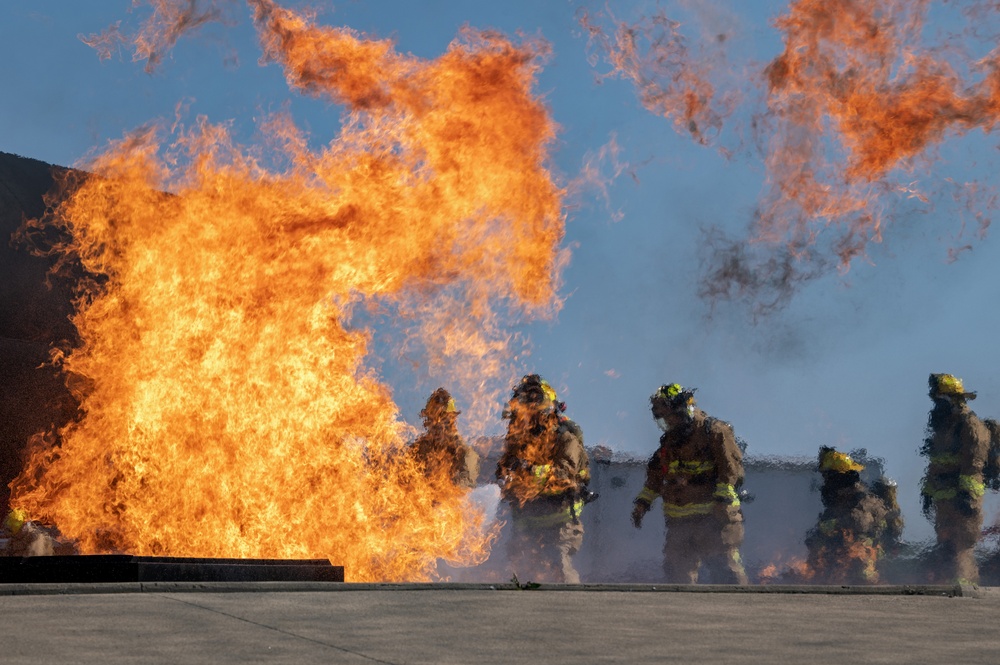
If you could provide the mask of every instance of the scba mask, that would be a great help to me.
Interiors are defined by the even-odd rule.
[[[668,432],[672,427],[665,417],[656,417],[654,420],[661,431]],[[684,410],[687,420],[692,420],[695,412],[695,407],[692,405],[687,405]]]

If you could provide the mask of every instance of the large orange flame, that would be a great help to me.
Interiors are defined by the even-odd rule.
[[[365,360],[376,331],[356,323],[367,306],[399,315],[409,350],[419,349],[436,375],[474,388],[466,397],[487,411],[492,377],[507,386],[513,373],[503,316],[547,314],[557,308],[558,273],[564,262],[562,196],[545,165],[555,128],[542,102],[531,92],[544,43],[513,44],[499,34],[468,31],[434,62],[398,54],[390,42],[366,40],[349,30],[320,27],[307,18],[264,0],[251,3],[266,58],[283,64],[292,87],[348,105],[340,136],[318,152],[287,115],[273,118],[264,127],[279,155],[257,160],[232,140],[226,127],[199,120],[193,128],[174,127],[169,143],[155,127],[135,132],[86,165],[93,175],[74,185],[40,225],[56,225],[72,239],[57,251],[78,257],[97,285],[82,292],[74,320],[82,341],[61,362],[80,390],[81,417],[51,440],[38,437],[25,470],[13,485],[12,503],[78,541],[84,553],[123,551],[151,556],[328,557],[352,580],[432,579],[437,557],[469,565],[484,559],[492,536],[459,488],[426,479],[401,450],[410,429],[400,421],[391,393]]]

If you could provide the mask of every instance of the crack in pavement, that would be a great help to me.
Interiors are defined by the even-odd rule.
[[[167,595],[161,595],[161,597],[180,603],[215,613],[276,632],[280,634],[309,642],[361,657],[376,663],[380,663],[384,665],[402,665],[395,662],[383,660],[333,644],[298,634],[223,611],[179,598]]]

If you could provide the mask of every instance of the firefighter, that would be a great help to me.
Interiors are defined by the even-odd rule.
[[[984,473],[986,488],[995,491],[1000,490],[1000,422],[994,419],[984,418],[983,421],[989,431],[990,439],[990,449]],[[1000,550],[995,550],[979,566],[981,584],[988,586],[997,586],[1000,582]],[[994,539],[1000,535],[1000,517],[997,517],[993,524],[982,531],[980,535]]]
[[[650,398],[652,414],[662,433],[659,447],[649,460],[645,485],[635,500],[632,518],[635,527],[640,529],[642,520],[657,497],[662,497],[666,526],[663,568],[667,582],[696,584],[699,580],[699,570],[703,565],[711,583],[744,584],[748,582],[739,549],[744,537],[743,517],[738,490],[744,478],[742,455],[731,426],[727,423],[708,416],[695,406],[694,392],[674,383],[661,386]]]
[[[883,476],[869,488],[861,479],[860,473],[865,467],[849,456],[830,447],[824,446],[819,449],[818,470],[822,477],[821,495],[824,508],[815,527],[811,529],[805,541],[808,551],[807,565],[811,581],[826,584],[874,584],[879,582],[878,563],[885,553],[895,549],[902,534],[903,521],[896,497],[895,483]]]
[[[596,496],[586,491],[589,480],[589,460],[583,444],[583,435],[579,425],[561,414],[565,407],[549,383],[535,373],[523,377],[514,388],[504,416],[508,421],[503,453],[495,469],[502,499],[509,504],[511,512],[511,533],[507,551],[515,577],[536,582],[579,583],[581,579],[571,560],[582,545],[584,531],[581,516],[583,505]]]
[[[980,535],[983,521],[983,499],[986,487],[985,469],[990,453],[990,433],[985,423],[968,407],[968,401],[976,398],[976,393],[966,391],[960,378],[948,374],[931,374],[929,378],[929,395],[933,402],[927,425],[927,436],[920,453],[929,459],[922,486],[923,512],[934,523],[937,542],[931,557],[930,578],[937,582],[978,584],[980,572],[973,551]]]
[[[446,389],[438,388],[431,395],[420,413],[425,430],[414,442],[411,448],[411,453],[422,465],[428,478],[448,479],[457,486],[471,489],[475,488],[479,472],[480,460],[478,453],[471,447],[465,443],[457,428],[457,417],[461,412],[457,410],[454,399]]]
[[[0,555],[24,557],[35,556],[52,556],[55,552],[56,540],[46,529],[39,524],[29,520],[26,512],[22,509],[16,509],[9,510],[0,529]]]

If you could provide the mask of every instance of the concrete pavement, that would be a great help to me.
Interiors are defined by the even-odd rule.
[[[23,663],[352,663],[543,663],[580,665],[594,663],[831,663],[1000,663],[1000,590],[889,586],[880,591],[796,588],[775,589],[689,588],[631,585],[602,585],[521,590],[509,585],[402,585],[249,583],[245,584],[138,583],[118,585],[0,585],[0,612],[6,632],[0,662],[11,665]]]

